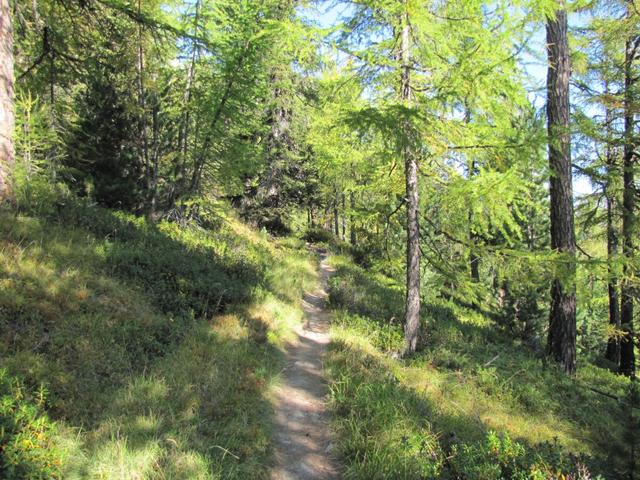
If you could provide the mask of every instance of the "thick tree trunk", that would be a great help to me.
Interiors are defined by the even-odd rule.
[[[405,355],[416,351],[420,326],[420,254],[419,207],[418,172],[416,157],[410,144],[410,124],[405,120],[404,125],[404,141],[403,152],[405,167],[406,193],[407,248],[406,253],[406,297],[405,330]],[[405,0],[402,18],[401,45],[401,101],[408,106],[411,102],[410,73],[411,69],[410,40],[410,27],[406,2]]]
[[[549,19],[547,23],[547,48],[548,54],[547,103],[548,134],[549,138],[550,190],[551,245],[561,256],[561,261],[551,287],[551,304],[548,343],[548,351],[554,360],[560,363],[565,373],[574,374],[576,369],[576,340],[575,241],[571,159],[569,84],[570,78],[570,65],[567,32],[567,13],[563,10],[558,10],[554,19]]]
[[[605,113],[605,127],[607,134],[606,160],[607,180],[605,191],[607,206],[607,221],[606,225],[607,237],[608,279],[609,323],[616,330],[620,329],[620,307],[618,291],[618,281],[613,264],[618,253],[618,239],[614,219],[614,213],[616,209],[616,193],[613,187],[612,180],[616,174],[615,157],[610,145],[611,137],[610,139],[612,117],[610,109],[607,107]],[[605,357],[616,365],[619,365],[620,359],[620,342],[616,336],[611,336],[608,341]],[[604,89],[608,94],[608,88]]]
[[[631,377],[635,377],[635,365],[633,317],[634,306],[633,295],[634,295],[632,282],[630,278],[634,273],[630,263],[634,253],[635,215],[635,199],[636,191],[634,179],[635,158],[634,123],[632,88],[634,82],[632,69],[637,47],[637,38],[631,38],[626,41],[625,62],[624,122],[623,186],[624,190],[623,196],[622,223],[623,252],[625,259],[623,277],[621,284],[621,326],[624,333],[620,343],[620,372]],[[629,15],[631,15],[631,8],[629,7]]]
[[[473,216],[473,210],[470,206],[469,210],[468,219],[469,230],[468,233],[468,239],[470,247],[469,256],[469,264],[471,280],[476,283],[479,283],[480,278],[479,273],[479,264],[480,260],[475,251],[475,243],[478,239],[474,233],[472,227],[474,219]],[[476,173],[476,163],[472,156],[470,155],[467,162],[467,180],[471,180]],[[465,98],[465,106],[464,123],[468,126],[471,122],[471,111]]]
[[[6,199],[11,195],[9,176],[14,166],[14,143],[13,139],[14,121],[14,77],[13,66],[14,62],[13,51],[13,32],[9,0],[0,0],[0,202]]]
[[[480,283],[479,268],[479,259],[473,251],[470,252],[469,262],[470,264],[470,272],[472,281],[476,283]],[[474,242],[474,237],[472,234],[470,240]]]
[[[613,265],[618,252],[618,242],[613,219],[613,213],[615,209],[615,199],[613,194],[607,193],[607,241],[608,267],[608,290],[609,312],[609,324],[616,329],[620,329],[621,322],[618,289],[618,282]],[[608,340],[606,354],[606,358],[617,365],[619,365],[620,359],[620,341],[614,336]]]

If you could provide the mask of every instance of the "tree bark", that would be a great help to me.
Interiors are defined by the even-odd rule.
[[[611,147],[611,127],[612,117],[610,108],[606,106],[605,113],[605,129],[607,133],[606,158],[607,183],[605,189],[607,212],[606,226],[607,236],[608,280],[609,324],[616,330],[620,330],[620,307],[618,289],[618,281],[615,269],[613,265],[618,253],[618,238],[615,225],[614,216],[617,200],[616,194],[613,184],[613,179],[616,175],[615,155]],[[608,341],[605,357],[619,367],[620,359],[620,344],[619,339],[615,336],[611,336]],[[605,91],[608,95],[608,86],[605,86]]]
[[[340,232],[339,225],[339,212],[338,208],[339,200],[339,195],[337,191],[336,189],[336,191],[333,206],[334,234],[337,240],[339,237]]]
[[[416,157],[409,140],[411,127],[407,119],[404,123],[403,153],[405,168],[406,196],[407,245],[406,250],[406,307],[404,331],[405,335],[405,354],[416,352],[420,327],[420,254],[419,207],[418,172]],[[410,79],[411,65],[410,42],[410,27],[406,1],[402,15],[401,46],[400,56],[401,64],[401,86],[400,93],[403,104],[408,107],[411,103],[411,90]]]
[[[469,212],[469,243],[470,247],[469,258],[469,263],[471,280],[476,283],[480,283],[479,265],[480,267],[480,259],[477,255],[475,249],[475,245],[478,240],[477,235],[472,231],[473,217],[473,211],[470,207]],[[475,161],[471,160],[468,166],[468,178],[471,179],[475,173]]]
[[[355,218],[354,214],[355,206],[355,196],[352,190],[349,195],[350,203],[349,229],[350,235],[350,242],[353,247],[357,244],[357,236],[355,224]]]
[[[569,84],[570,78],[570,65],[567,32],[567,11],[558,10],[554,19],[548,19],[546,28],[547,36],[548,67],[547,86],[547,112],[549,145],[550,189],[551,247],[560,254],[561,260],[551,287],[551,303],[548,340],[548,352],[554,360],[560,363],[565,373],[574,374],[576,369],[576,339],[575,242],[571,160]]]
[[[9,0],[0,0],[0,201],[6,200],[11,194],[10,182],[9,177],[14,165],[14,143],[13,132],[15,123],[14,114],[14,74],[13,37],[12,23]]]
[[[342,241],[346,241],[346,197],[344,193],[342,195],[341,193],[342,212],[343,212],[341,220],[341,239]]]
[[[140,135],[138,148],[139,164],[144,165],[145,173],[145,186],[147,193],[147,200],[150,204],[150,193],[152,189],[152,168],[149,157],[148,123],[144,74],[144,53],[142,24],[137,24],[138,32],[137,59],[136,63],[137,75],[139,118],[139,123]],[[139,0],[137,6],[139,16],[141,13],[141,1]]]
[[[480,279],[479,272],[479,264],[480,260],[475,251],[475,242],[477,241],[477,237],[474,233],[472,227],[474,219],[472,206],[469,207],[468,220],[469,229],[468,233],[469,249],[469,264],[471,280],[476,283],[479,283]],[[471,153],[468,158],[467,163],[467,180],[471,180],[476,173],[476,163]],[[471,109],[469,108],[467,100],[465,98],[464,117],[465,126],[471,124]]]
[[[632,90],[634,81],[632,69],[637,47],[637,38],[629,38],[625,45],[625,54],[624,127],[623,174],[623,188],[622,229],[623,251],[624,258],[623,277],[621,284],[621,326],[624,334],[620,342],[620,372],[630,377],[635,377],[635,358],[633,337],[634,333],[633,322],[634,302],[633,297],[634,293],[632,282],[630,278],[634,273],[630,263],[634,254],[635,212],[635,200],[636,192],[634,176],[635,160],[634,122]],[[628,15],[631,16],[631,7],[628,7]]]

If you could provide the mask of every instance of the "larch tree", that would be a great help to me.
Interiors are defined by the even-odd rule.
[[[9,0],[0,0],[0,200],[4,199],[10,195],[10,182],[9,177],[14,161],[14,144],[13,140],[14,118],[14,77],[13,66],[14,62],[13,53],[13,32]]]
[[[563,371],[568,374],[576,373],[576,311],[575,264],[576,242],[575,237],[572,180],[569,88],[571,71],[568,42],[568,27],[567,12],[562,4],[553,17],[547,20],[546,30],[548,61],[547,90],[547,119],[550,177],[550,194],[551,248],[559,253],[559,265],[552,281],[548,341],[548,350],[553,359],[561,364]]]
[[[406,285],[405,338],[405,353],[411,353],[416,351],[420,324],[420,247],[419,208],[418,171],[417,160],[410,141],[410,133],[411,127],[407,119],[403,122],[404,136],[404,144],[402,148],[402,154],[405,166],[406,202],[406,237]],[[407,0],[403,4],[400,39],[401,76],[400,97],[402,104],[407,108],[411,108],[411,40],[409,16],[407,8]]]
[[[620,309],[618,280],[614,263],[618,253],[618,233],[615,223],[615,216],[618,204],[614,178],[617,174],[616,156],[615,150],[611,143],[611,133],[613,120],[610,106],[605,106],[605,121],[606,143],[605,147],[606,177],[605,191],[606,203],[606,222],[608,279],[607,284],[607,289],[609,308],[609,326],[617,331],[620,327]],[[620,341],[614,334],[608,341],[605,357],[616,365],[620,363]],[[609,94],[608,85],[605,85],[605,94]]]
[[[634,254],[634,237],[636,233],[636,191],[634,174],[636,159],[636,152],[637,142],[635,132],[635,86],[637,79],[634,66],[640,45],[640,36],[633,34],[628,37],[625,44],[624,71],[624,98],[623,102],[624,114],[623,180],[622,231],[623,254],[625,258],[623,277],[621,284],[621,325],[624,333],[620,343],[620,372],[631,377],[635,376],[635,351],[633,322],[634,306],[634,287],[632,277],[634,273],[632,262]],[[627,14],[627,19],[630,25],[634,13],[632,4],[628,1]]]

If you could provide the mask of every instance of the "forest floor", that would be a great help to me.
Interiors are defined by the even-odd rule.
[[[328,282],[329,303],[331,307],[331,337],[325,367],[330,384],[330,409],[337,450],[343,463],[345,478],[367,480],[373,478],[485,479],[522,478],[532,479],[585,478],[611,479],[624,478],[633,462],[633,453],[623,439],[633,437],[633,426],[614,400],[595,392],[587,386],[625,398],[629,381],[584,359],[575,378],[567,377],[533,353],[519,337],[482,313],[435,297],[425,298],[421,309],[422,331],[420,352],[406,359],[396,357],[404,342],[401,318],[404,299],[404,286],[373,267],[368,269],[356,265],[351,257],[335,253],[329,259],[335,271]]]
[[[425,299],[422,312],[424,334],[421,351],[407,360],[394,355],[402,348],[403,285],[376,268],[362,268],[335,246],[326,244],[330,257],[317,249],[311,255],[303,238],[275,238],[242,223],[226,205],[212,205],[205,226],[157,222],[71,200],[62,208],[43,213],[0,211],[0,398],[11,400],[17,406],[0,411],[0,424],[19,415],[13,438],[30,440],[11,442],[21,463],[19,473],[6,474],[0,463],[0,478],[131,479],[170,480],[379,478],[482,479],[514,478],[513,467],[525,478],[558,478],[570,453],[606,479],[622,478],[631,457],[625,440],[633,431],[616,402],[581,385],[625,397],[629,381],[584,360],[575,379],[566,378],[534,355],[521,340],[483,314],[437,298]]]
[[[305,316],[305,323],[296,328],[297,340],[288,347],[286,352],[287,364],[282,374],[281,382],[276,388],[274,397],[275,415],[274,436],[275,464],[270,477],[275,480],[306,479],[333,479],[339,476],[338,463],[332,454],[333,446],[326,403],[327,385],[323,372],[326,349],[330,341],[329,326],[329,315],[326,310],[327,280],[334,270],[329,266],[325,255],[321,255],[319,287],[314,291],[306,293],[303,300],[303,309]]]

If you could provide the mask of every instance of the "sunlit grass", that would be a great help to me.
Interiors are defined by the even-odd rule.
[[[445,303],[425,305],[421,353],[409,359],[399,359],[396,354],[402,347],[402,328],[401,324],[402,292],[392,281],[353,266],[346,257],[334,257],[331,262],[337,267],[337,275],[331,282],[330,296],[334,308],[331,346],[328,365],[331,379],[332,403],[340,450],[347,464],[347,478],[457,478],[455,458],[447,460],[452,444],[482,448],[490,432],[504,434],[523,445],[529,459],[546,450],[589,455],[598,470],[615,476],[612,462],[625,432],[616,403],[582,386],[590,385],[623,397],[628,381],[605,370],[583,363],[576,379],[568,379],[528,351],[526,347],[504,333],[486,317],[476,312]],[[475,477],[467,469],[468,478],[499,478],[491,475]]]
[[[43,384],[48,392],[47,409],[57,422],[56,443],[63,454],[63,479],[170,479],[265,478],[271,456],[270,432],[272,409],[268,392],[283,367],[283,348],[294,339],[293,328],[302,321],[301,296],[317,282],[314,261],[298,239],[279,241],[242,225],[226,210],[220,227],[214,232],[197,227],[182,229],[170,224],[147,225],[144,221],[120,214],[112,216],[101,211],[95,223],[79,212],[77,225],[28,217],[3,216],[0,228],[0,357],[4,366],[34,388]],[[144,254],[147,244],[164,255],[176,255],[175,261]],[[148,272],[167,276],[159,291]],[[244,292],[224,292],[229,288],[238,289],[253,275]],[[220,283],[198,283],[215,277],[220,270]],[[184,308],[189,305],[203,309],[204,315]],[[172,265],[180,266],[180,273],[172,278]],[[217,305],[222,293],[228,298]],[[208,298],[199,297],[205,288]],[[230,303],[235,298],[247,301]]]

